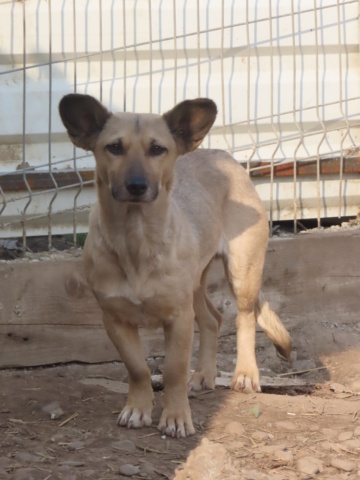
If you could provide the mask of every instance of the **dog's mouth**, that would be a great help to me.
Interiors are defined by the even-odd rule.
[[[130,192],[125,186],[121,188],[111,188],[111,194],[114,200],[118,202],[123,203],[141,204],[154,202],[158,196],[158,186],[152,187],[148,186],[147,188],[142,191]]]
[[[146,198],[148,197],[141,198],[137,197],[133,197],[126,200],[124,200],[128,203],[138,204],[141,203],[151,203],[155,201],[157,197],[153,198]]]

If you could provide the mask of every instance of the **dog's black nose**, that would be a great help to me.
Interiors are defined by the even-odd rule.
[[[135,176],[128,179],[125,184],[127,190],[131,195],[135,196],[139,196],[145,193],[148,187],[148,183],[146,179],[143,177],[137,176]]]

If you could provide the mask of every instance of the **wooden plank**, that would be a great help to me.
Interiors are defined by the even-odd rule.
[[[339,175],[340,171],[340,158],[331,158],[327,159],[320,159],[320,175]],[[317,176],[317,160],[311,160],[309,161],[300,161],[296,163],[296,176]],[[356,157],[344,157],[342,172],[344,174],[360,174],[360,158]],[[269,177],[271,174],[271,162],[258,162],[251,165],[251,168],[257,168],[249,173],[251,177]],[[274,177],[294,177],[294,163],[284,163],[282,164],[274,165],[273,172]]]
[[[304,386],[309,385],[308,381],[300,378],[281,378],[280,376],[274,377],[269,377],[262,374],[260,381],[261,387],[293,387]],[[216,377],[215,381],[215,385],[227,388],[231,388],[233,373],[225,372],[221,371],[221,376]],[[151,378],[153,386],[156,385],[157,389],[164,389],[163,375],[152,375]],[[115,391],[116,385],[110,385],[110,391],[113,387]],[[98,384],[96,382],[85,382],[88,383]],[[104,381],[98,383],[99,384],[104,384]]]
[[[296,317],[310,321],[331,321],[334,315],[341,316],[341,323],[358,321],[360,308],[360,275],[358,266],[360,257],[360,229],[341,232],[316,234],[312,233],[284,238],[272,239],[269,244],[263,278],[263,290],[269,302],[284,320]]]
[[[85,186],[93,186],[95,175],[94,169],[81,169],[77,171],[73,170],[65,171],[53,171],[51,176],[49,172],[43,172],[30,170],[26,172],[26,180],[32,191],[37,190],[49,190],[55,187],[54,180],[59,188],[74,186],[79,186],[82,181]],[[16,173],[9,173],[2,176],[0,180],[0,184],[3,191],[26,191],[27,189],[22,170]],[[340,171],[340,158],[329,158],[320,160],[320,175],[339,175]],[[297,176],[317,176],[317,162],[315,160],[297,162],[296,169]],[[251,177],[269,177],[271,172],[271,162],[251,162],[251,168],[257,168],[249,173]],[[352,157],[344,157],[343,162],[343,174],[360,174],[360,157]],[[294,177],[294,167],[293,163],[274,165],[274,177]],[[241,163],[246,168],[246,163]]]
[[[108,337],[103,326],[76,326],[54,325],[0,325],[0,368],[48,365],[72,362],[97,363],[121,360],[118,353]],[[144,353],[145,357],[153,357],[162,356],[164,351],[162,331],[153,331],[145,330],[141,332]]]
[[[51,176],[49,172],[26,171],[26,181],[32,191],[37,190],[47,190],[55,188],[55,181],[58,188],[79,186],[82,184],[85,186],[93,186],[95,174],[93,169],[89,170],[84,170],[83,169],[76,171],[72,170],[66,171],[53,171]],[[19,171],[18,173],[11,173],[2,175],[0,184],[3,191],[26,191],[27,187],[24,178],[23,171]]]
[[[0,325],[0,367],[13,367],[47,365],[74,361],[94,363],[120,359],[113,345],[109,341],[103,328],[90,326],[86,327],[55,325]]]
[[[270,239],[264,269],[262,289],[267,300],[288,328],[292,329],[305,322],[330,322],[337,318],[341,317],[341,323],[351,323],[359,321],[360,302],[360,274],[357,268],[357,263],[360,256],[360,230],[345,231],[330,233],[311,233]],[[218,259],[211,268],[209,276],[209,287],[211,299],[218,307],[224,304],[224,295],[218,292],[224,292],[228,298],[224,321],[221,330],[222,335],[229,335],[235,329],[233,320],[236,314],[236,306],[224,279],[222,262]]]
[[[19,325],[23,324],[50,325],[91,325],[98,326],[102,325],[102,314],[93,295],[87,286],[83,274],[82,259],[77,257],[58,261],[47,261],[27,262],[15,261],[10,263],[0,264],[0,291],[4,293],[1,296],[0,325]]]
[[[120,359],[103,329],[100,310],[92,294],[83,280],[81,257],[54,261],[26,262],[18,261],[0,264],[0,367],[44,365],[74,361],[94,363]],[[330,322],[340,317],[342,323],[358,322],[360,306],[360,277],[357,266],[360,255],[360,230],[353,230],[349,232],[299,235],[294,237],[270,239],[264,273],[263,289],[267,299],[288,327],[292,328],[299,324],[322,322]],[[224,312],[225,319],[220,336],[235,335],[235,303],[227,301],[229,293],[223,290],[224,281],[222,264],[218,262],[210,272],[210,294],[219,306],[229,303]],[[157,332],[143,331],[145,356],[163,356],[163,336],[160,328]]]

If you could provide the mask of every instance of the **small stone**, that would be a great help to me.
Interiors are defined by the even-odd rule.
[[[41,462],[42,460],[40,456],[36,455],[26,452],[18,452],[15,457],[18,461],[26,463],[32,463]]]
[[[136,446],[135,446],[134,442],[133,442],[129,440],[124,440],[120,441],[112,443],[112,447],[118,450],[120,450],[128,452],[132,452],[136,450]]]
[[[177,472],[175,476],[178,480],[192,479],[197,480],[204,479],[222,479],[233,480],[234,478],[239,479],[238,472],[237,470],[236,473],[230,464],[230,457],[225,447],[221,444],[209,441],[205,436],[197,447],[191,451],[186,460],[181,466],[181,472]],[[241,470],[241,475],[243,478],[243,473]],[[159,478],[158,474],[155,478]],[[237,474],[236,477],[232,474]]]
[[[63,410],[62,410],[58,401],[54,401],[42,407],[42,411],[50,414],[50,419],[53,420],[57,420],[61,418],[64,414]]]
[[[64,439],[64,435],[61,434],[57,434],[52,437],[51,438],[51,442],[53,443],[57,443],[63,440]]]
[[[335,458],[331,460],[331,466],[340,470],[342,470],[348,472],[355,470],[356,466],[357,465],[353,462],[352,461],[338,458]]]
[[[88,478],[96,475],[96,471],[91,469],[87,469],[89,470],[84,470],[82,473],[82,474],[84,478]]]
[[[263,472],[256,470],[247,470],[249,471],[243,470],[245,471],[242,471],[243,478],[247,480],[267,480],[269,477],[265,474]]]
[[[280,473],[271,479],[272,480],[284,480],[285,477],[287,479],[285,480],[299,480],[299,476],[298,476],[297,472],[288,470],[286,473],[286,477],[280,474],[282,473]],[[268,480],[270,480],[269,478]]]
[[[50,419],[53,420],[57,420],[63,417],[64,413],[62,409],[60,408],[58,408],[50,413]]]
[[[322,472],[323,470],[323,462],[319,459],[318,459],[314,457],[308,456],[300,459],[299,458],[298,465],[298,470],[303,473],[310,475],[315,475]]]
[[[9,438],[8,442],[11,446],[11,444],[16,445],[23,445],[24,443],[24,439],[20,438],[16,436],[13,436]]]
[[[352,438],[353,436],[353,432],[349,431],[345,431],[345,432],[340,433],[338,437],[338,441],[346,441]]]
[[[55,401],[48,404],[43,407],[42,406],[42,411],[47,412],[45,413],[50,413],[60,408],[60,405],[58,401]]]
[[[332,438],[336,437],[337,433],[338,432],[334,429],[328,428],[322,428],[321,431],[324,435],[324,436],[328,438]]]
[[[331,450],[339,454],[343,454],[344,450],[344,446],[345,444],[344,442],[340,444],[341,443],[337,443],[331,442]]]
[[[243,449],[246,445],[245,442],[241,441],[232,441],[231,444],[231,449],[234,451],[239,451]]]
[[[257,451],[263,454],[270,455],[274,454],[274,452],[278,451],[285,450],[286,446],[285,444],[279,444],[275,445],[258,446]]]
[[[81,441],[74,441],[69,444],[68,447],[71,450],[75,450],[80,449],[84,447],[85,443]]]
[[[252,438],[257,441],[264,441],[269,439],[270,438],[268,433],[259,431],[252,433]]]
[[[289,464],[293,462],[293,455],[291,451],[289,450],[277,450],[273,453],[273,457],[275,461],[280,462],[285,465]]]
[[[12,474],[11,478],[13,479],[11,480],[34,480],[39,477],[37,477],[37,473],[35,473],[33,469],[29,468],[19,468],[21,469],[16,469]]]
[[[287,420],[283,421],[281,421],[276,423],[276,427],[281,430],[292,431],[293,431],[297,430],[297,426],[292,422]]]
[[[79,467],[84,466],[84,463],[80,461],[66,460],[59,462],[60,467],[61,466],[72,467]]]
[[[353,392],[360,392],[360,380],[355,380],[357,381],[352,382],[348,387],[349,390]]]
[[[152,475],[153,474],[155,469],[154,465],[147,461],[143,461],[141,467],[142,472],[148,475]]]
[[[322,449],[330,451],[333,450],[333,443],[329,441],[325,440],[327,441],[320,442],[319,445]]]
[[[131,476],[139,474],[140,470],[141,469],[137,466],[136,466],[129,464],[124,464],[119,468],[119,472],[120,474],[128,477],[133,477]]]
[[[329,386],[330,390],[336,393],[342,393],[346,391],[345,387],[341,384],[334,382],[329,384],[331,385]]]
[[[357,439],[352,439],[348,440],[345,442],[345,446],[350,449],[360,449],[360,439],[356,438]]]
[[[315,423],[313,425],[312,423],[309,427],[309,430],[313,432],[315,432],[319,430],[319,425]]]
[[[240,422],[232,421],[227,424],[224,429],[225,433],[230,434],[240,435],[244,434],[245,431],[244,428]]]

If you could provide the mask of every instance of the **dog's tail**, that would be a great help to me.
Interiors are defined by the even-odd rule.
[[[261,290],[255,307],[255,314],[258,323],[273,343],[276,348],[281,355],[289,360],[290,360],[291,349],[292,347],[290,335],[279,318],[266,301]]]

